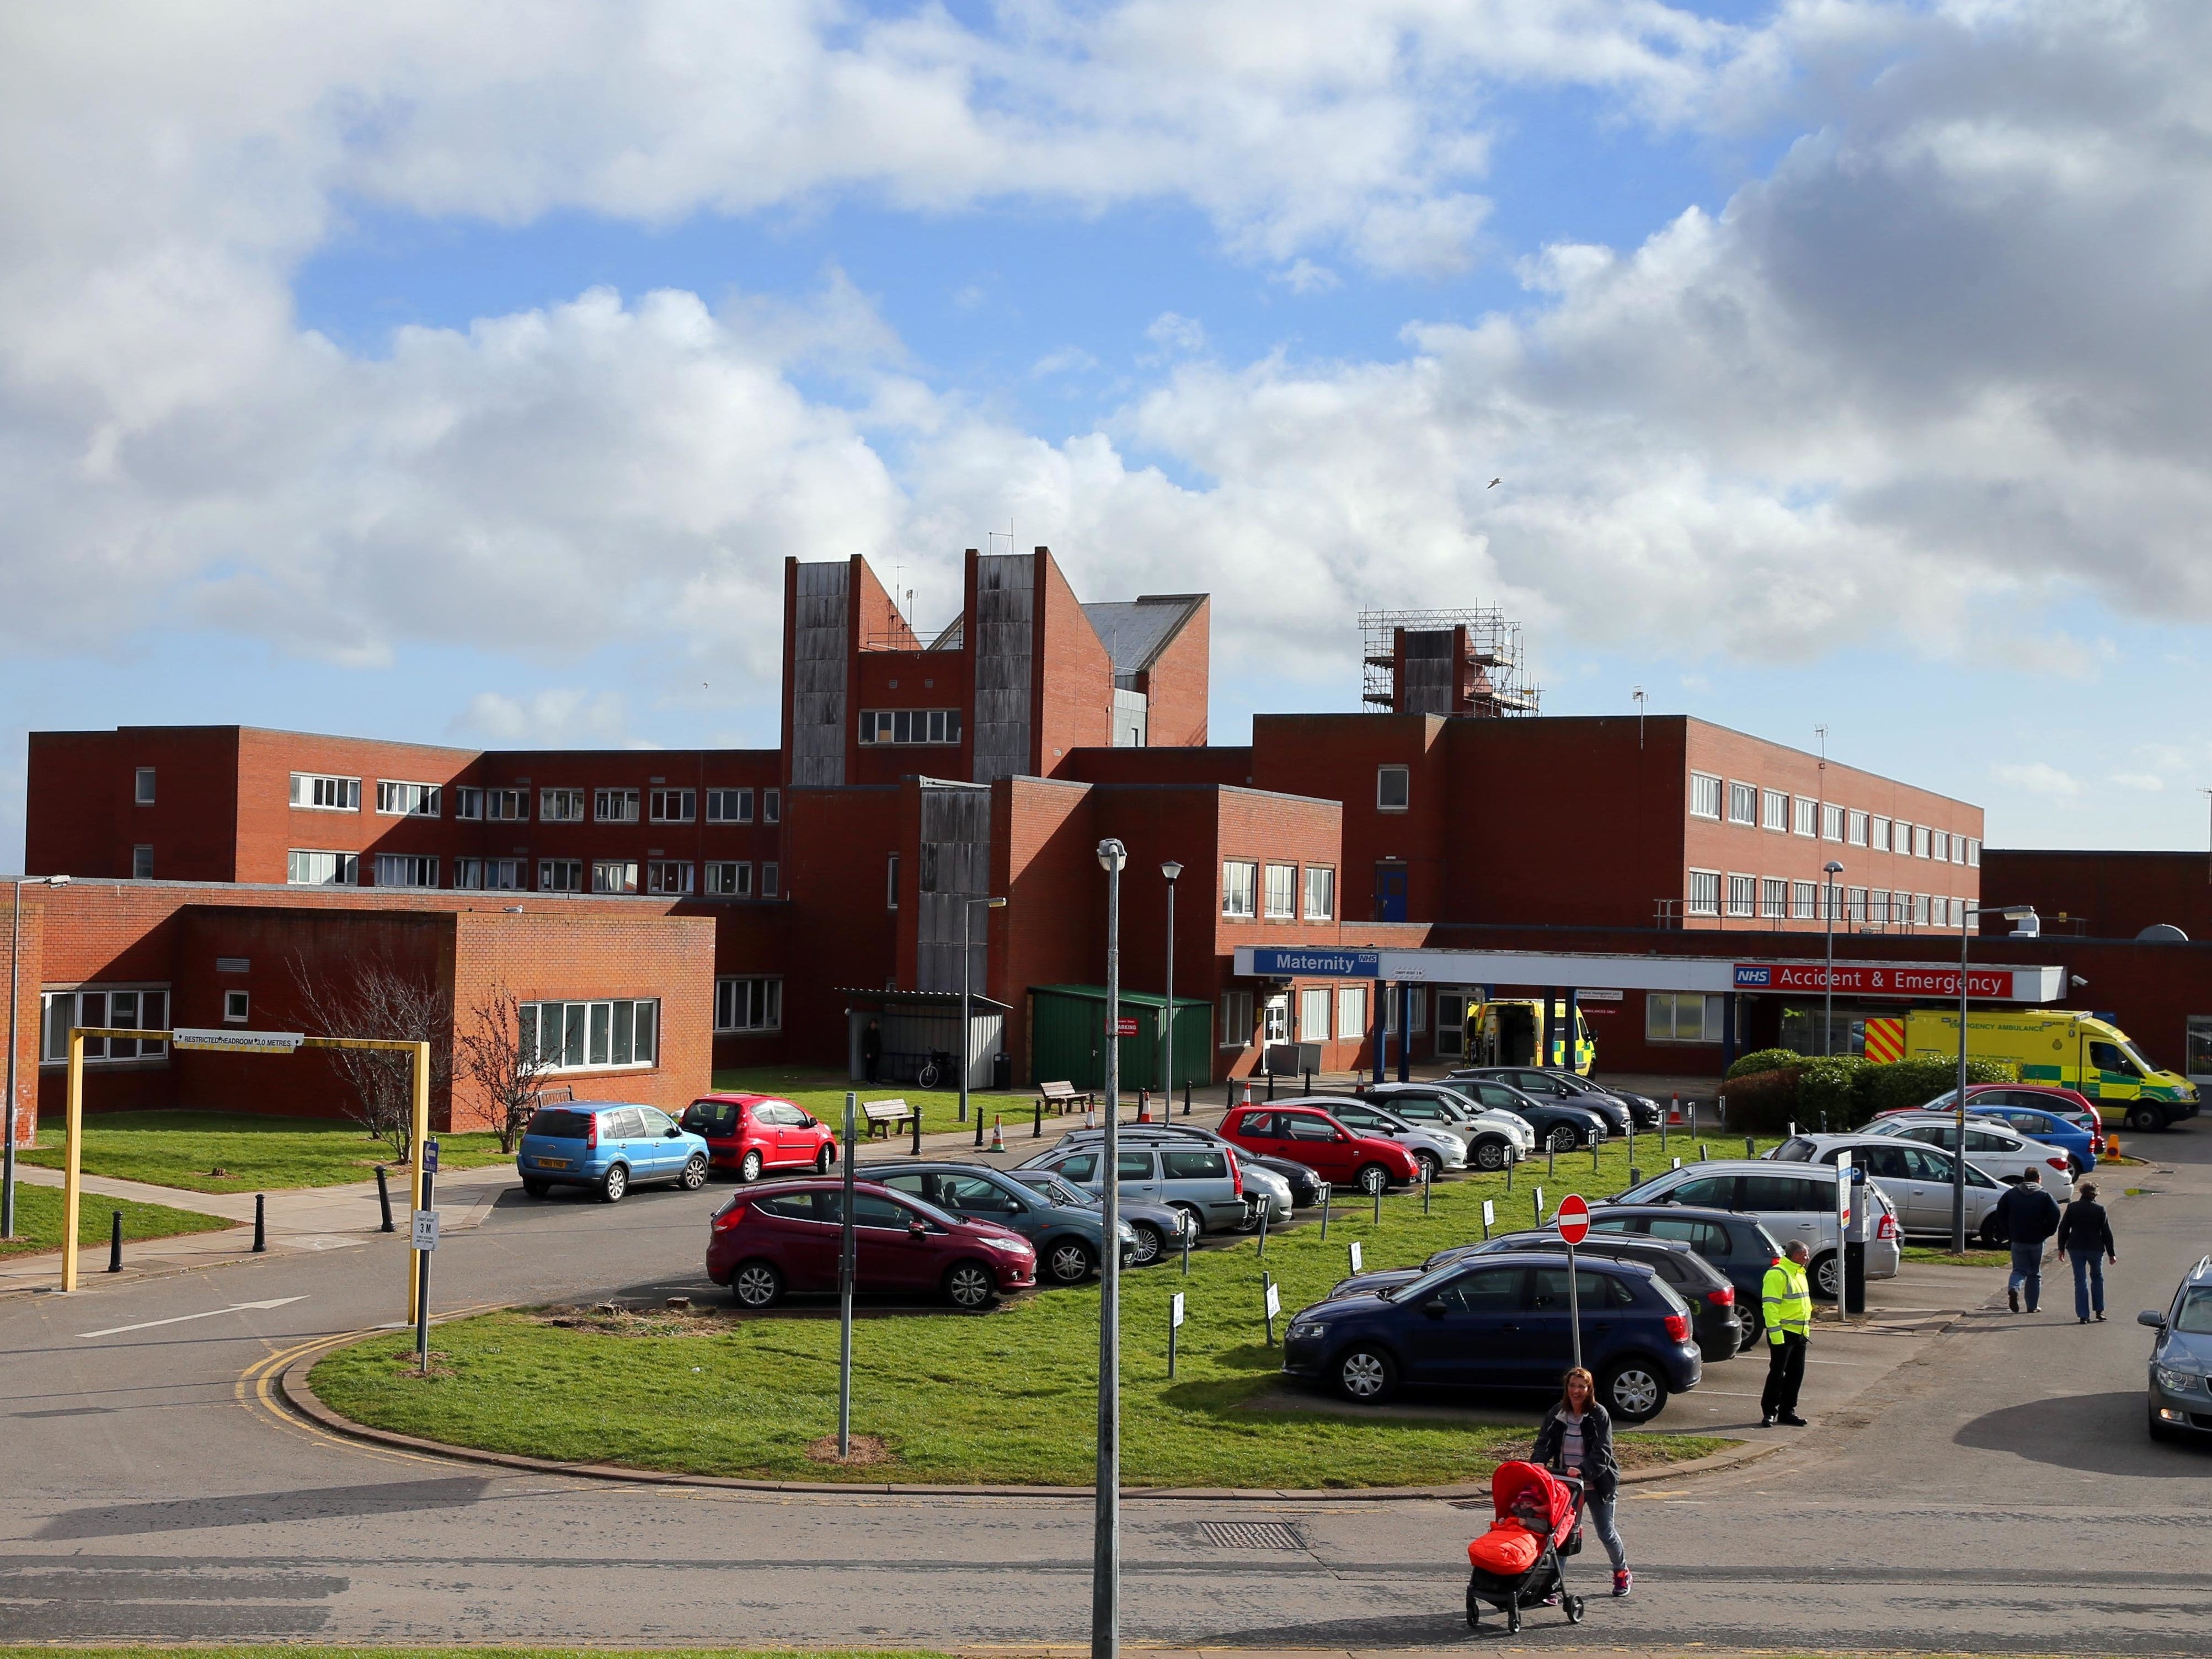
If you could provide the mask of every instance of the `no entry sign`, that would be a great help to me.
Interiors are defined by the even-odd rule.
[[[1564,1241],[1570,1245],[1579,1245],[1586,1239],[1589,1228],[1589,1207],[1585,1200],[1578,1195],[1571,1194],[1563,1200],[1557,1214],[1556,1222]]]

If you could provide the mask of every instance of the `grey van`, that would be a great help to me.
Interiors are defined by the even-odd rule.
[[[1125,1137],[1117,1149],[1120,1189],[1133,1199],[1170,1205],[1188,1216],[1200,1232],[1238,1230],[1246,1221],[1249,1207],[1231,1154],[1224,1148],[1179,1138],[1133,1140]],[[1103,1190],[1103,1159],[1099,1143],[1087,1136],[1073,1146],[1065,1142],[1024,1162],[1021,1167],[1048,1170],[1075,1185],[1095,1193]]]

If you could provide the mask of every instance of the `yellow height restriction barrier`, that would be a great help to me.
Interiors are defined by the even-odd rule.
[[[167,1030],[72,1027],[68,1040],[64,1208],[62,1220],[62,1291],[77,1290],[84,1041],[88,1037],[165,1042],[174,1050],[287,1054],[301,1048],[405,1051],[411,1056],[410,1210],[423,1207],[423,1161],[420,1151],[428,1135],[430,1055],[428,1042],[399,1039],[309,1036],[298,1033],[185,1028]],[[407,1278],[407,1319],[411,1323],[416,1316],[417,1276],[410,1251]]]

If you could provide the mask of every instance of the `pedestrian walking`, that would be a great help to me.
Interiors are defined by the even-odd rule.
[[[1541,1423],[1529,1461],[1583,1482],[1586,1510],[1613,1567],[1613,1595],[1620,1598],[1630,1595],[1633,1579],[1615,1521],[1615,1502],[1619,1477],[1609,1415],[1595,1397],[1594,1378],[1589,1370],[1577,1366],[1564,1374],[1562,1399],[1551,1408]]]
[[[1802,1240],[1793,1240],[1768,1269],[1762,1282],[1762,1312],[1770,1347],[1768,1374],[1762,1395],[1762,1426],[1806,1426],[1806,1420],[1796,1411],[1805,1370],[1812,1310],[1811,1295],[1805,1267],[1810,1251]]]
[[[2039,1171],[2031,1166],[2022,1182],[2014,1186],[2000,1198],[1992,1212],[1992,1226],[2010,1241],[2011,1269],[2007,1284],[2009,1310],[2019,1313],[2024,1292],[2027,1311],[2032,1314],[2039,1310],[2041,1285],[2041,1264],[2044,1245],[2060,1227],[2060,1211],[2056,1201],[2042,1190]]]
[[[2074,1200],[2067,1206],[2056,1233],[2056,1250],[2071,1262],[2077,1320],[2084,1324],[2106,1318],[2102,1267],[2107,1261],[2117,1265],[2117,1247],[2106,1212],[2097,1200],[2098,1188],[2093,1182],[2077,1184]]]
[[[866,1080],[872,1085],[878,1081],[878,1073],[883,1050],[883,1041],[878,1022],[871,1018],[861,1035],[860,1045]]]

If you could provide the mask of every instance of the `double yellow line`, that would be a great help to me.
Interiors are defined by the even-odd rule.
[[[251,1413],[263,1416],[288,1430],[331,1446],[358,1453],[428,1463],[445,1461],[433,1456],[372,1443],[331,1433],[286,1408],[276,1395],[276,1379],[293,1364],[312,1357],[316,1358],[358,1340],[391,1333],[395,1328],[380,1327],[315,1338],[274,1351],[245,1367],[234,1388],[236,1403]],[[432,1322],[437,1324],[489,1311],[511,1304],[494,1302],[454,1309]]]

